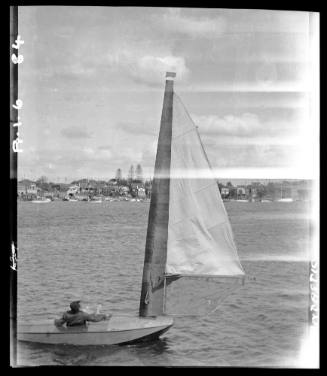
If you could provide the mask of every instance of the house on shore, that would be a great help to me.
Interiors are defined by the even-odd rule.
[[[225,187],[222,187],[221,190],[221,196],[223,199],[228,197],[230,192],[229,193],[229,188]]]
[[[145,197],[146,199],[146,193],[144,185],[141,181],[136,181],[138,182],[133,182],[130,184],[130,188],[132,196],[144,199]]]
[[[37,197],[40,193],[41,189],[37,187],[36,183],[27,179],[26,179],[19,182],[18,181],[17,188],[17,192],[18,198],[25,200],[31,200]]]
[[[248,191],[246,187],[242,185],[238,185],[236,188],[237,199],[241,199],[243,200],[248,199]]]
[[[66,193],[66,196],[70,197],[74,197],[78,194],[80,193],[80,189],[79,185],[73,185],[69,187]]]

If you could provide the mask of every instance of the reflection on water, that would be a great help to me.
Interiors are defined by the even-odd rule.
[[[54,364],[61,365],[152,365],[156,365],[159,356],[161,362],[169,365],[169,340],[160,338],[156,340],[143,343],[142,342],[131,345],[89,346],[55,345],[38,344],[25,342],[19,342],[19,355],[20,353],[19,363],[26,365]],[[110,358],[110,363],[107,362]]]
[[[237,289],[218,305],[218,309],[208,316],[189,316],[174,317],[174,325],[157,341],[126,346],[84,347],[44,345],[18,342],[18,363],[24,365],[162,365],[262,366],[296,366],[302,338],[307,328],[308,312],[308,266],[306,262],[310,248],[309,221],[307,210],[302,203],[237,203],[226,203],[241,261],[247,275],[256,277],[256,281],[247,281],[243,287]],[[137,313],[140,295],[147,221],[149,205],[143,203],[105,202],[100,205],[89,205],[85,203],[68,204],[64,202],[53,202],[46,205],[37,205],[22,201],[18,206],[18,319],[22,321],[52,319],[68,309],[69,301],[81,299],[85,306],[95,308],[101,303],[101,313]],[[188,282],[181,280],[183,294],[171,292],[168,300],[179,299],[181,311],[189,313],[197,304],[201,309],[202,301],[214,300],[215,294],[221,295],[219,284],[209,284],[206,291],[197,281]],[[177,282],[170,287],[177,290]]]

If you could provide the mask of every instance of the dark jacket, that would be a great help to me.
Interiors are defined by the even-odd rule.
[[[55,325],[60,327],[64,325],[65,323],[69,327],[73,326],[86,325],[86,322],[89,321],[96,322],[101,321],[107,319],[107,315],[103,314],[89,314],[83,311],[79,311],[75,313],[72,312],[72,311],[68,311],[63,314],[61,318],[55,320]]]

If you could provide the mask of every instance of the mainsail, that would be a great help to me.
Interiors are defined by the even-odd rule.
[[[196,127],[178,96],[173,91],[173,78],[176,74],[167,72],[167,76],[153,183],[149,215],[140,305],[140,316],[156,316],[164,313],[164,299],[166,282],[165,278],[170,276],[169,281],[181,276],[221,276],[228,277],[243,276],[244,272],[238,257],[229,220],[219,192],[217,182],[213,175]],[[201,176],[204,171],[206,176]]]
[[[245,274],[239,261],[228,216],[221,198],[216,179],[214,177],[195,125],[191,119],[179,97],[174,93],[173,104],[173,119],[171,153],[169,217],[168,234],[168,243],[166,273],[186,275],[236,276]]]

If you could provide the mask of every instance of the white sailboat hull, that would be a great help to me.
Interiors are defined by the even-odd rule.
[[[56,327],[52,321],[36,324],[30,323],[26,323],[18,325],[17,334],[17,339],[21,341],[49,344],[63,344],[80,346],[101,345],[109,345],[122,344],[146,340],[153,339],[158,337],[170,328],[173,324],[172,318],[166,316],[148,317],[120,316],[112,316],[109,321],[93,322],[89,322],[87,326],[75,327]]]

